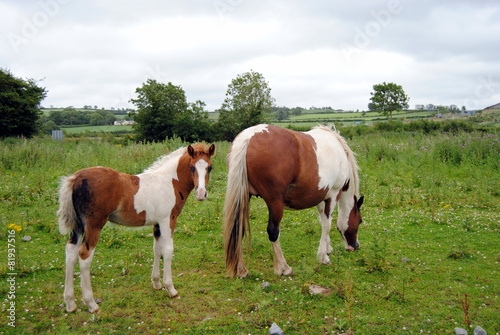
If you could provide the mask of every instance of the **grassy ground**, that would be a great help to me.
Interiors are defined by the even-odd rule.
[[[174,282],[182,299],[169,299],[167,291],[154,291],[150,281],[152,262],[152,232],[150,228],[128,229],[109,224],[104,227],[92,268],[92,282],[95,296],[102,299],[101,312],[92,316],[83,305],[77,279],[75,287],[80,310],[72,315],[65,312],[62,298],[64,274],[64,246],[67,238],[58,234],[56,220],[58,179],[81,168],[96,165],[109,166],[131,174],[139,173],[162,155],[183,144],[177,141],[160,144],[119,146],[97,141],[8,140],[0,143],[0,258],[7,264],[13,256],[16,284],[12,298],[8,267],[0,267],[0,291],[2,295],[0,334],[46,333],[53,334],[111,333],[266,334],[274,321],[288,334],[418,334],[451,334],[454,328],[480,325],[491,334],[500,333],[499,218],[499,135],[472,133],[425,135],[414,133],[385,133],[355,137],[348,142],[358,155],[362,194],[366,195],[363,207],[364,223],[359,231],[360,251],[349,253],[343,251],[338,232],[332,231],[332,265],[319,265],[315,257],[320,235],[320,228],[315,209],[286,212],[282,225],[281,241],[285,255],[295,274],[288,277],[275,277],[272,268],[272,251],[265,232],[268,211],[260,198],[252,200],[252,239],[245,256],[251,276],[245,279],[225,278],[221,225],[226,176],[225,159],[229,143],[219,143],[207,201],[198,203],[191,196],[179,220],[175,233]],[[307,289],[314,284],[332,289],[328,296],[312,296]],[[15,329],[8,325],[12,301],[15,305]],[[15,254],[9,255],[8,241],[13,230]],[[24,236],[31,236],[30,242],[21,241]],[[271,285],[262,289],[264,280]]]

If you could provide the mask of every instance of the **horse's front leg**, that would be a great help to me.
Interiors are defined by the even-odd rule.
[[[178,297],[178,293],[173,284],[171,266],[173,255],[173,250],[174,250],[172,233],[168,223],[163,225],[155,225],[154,230],[154,259],[152,275],[152,281],[155,289],[161,289],[162,285],[160,281],[160,259],[163,255],[164,263],[164,267],[163,282],[171,297]]]
[[[329,255],[332,251],[330,239],[330,233],[332,221],[331,215],[333,210],[334,205],[332,199],[328,199],[323,202],[317,205],[317,207],[319,214],[322,227],[322,232],[318,250],[317,254],[319,262],[323,264],[329,264],[330,260]]]

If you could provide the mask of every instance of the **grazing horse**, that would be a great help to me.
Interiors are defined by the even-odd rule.
[[[154,289],[161,289],[160,274],[160,256],[164,257],[164,268],[163,281],[171,297],[178,297],[172,281],[171,264],[173,253],[173,235],[177,220],[191,190],[196,189],[196,198],[201,201],[206,199],[207,195],[206,187],[212,167],[211,158],[215,153],[215,145],[195,144],[179,149],[158,159],[154,164],[139,175],[130,175],[105,167],[93,167],[80,170],[70,176],[62,178],[59,193],[59,229],[62,234],[71,233],[66,248],[66,271],[64,297],[67,312],[75,312],[77,308],[74,297],[73,281],[75,264],[78,259],[81,273],[81,284],[83,300],[91,313],[97,312],[99,308],[93,296],[90,280],[90,268],[95,249],[101,230],[107,221],[126,226],[137,226],[153,225],[154,245],[154,259],[152,275]]]
[[[242,238],[248,229],[249,219],[249,200],[252,195],[262,197],[268,207],[269,215],[267,231],[274,253],[274,271],[276,275],[290,275],[292,270],[285,260],[279,241],[280,225],[285,208],[298,210],[317,206],[322,224],[322,233],[317,255],[320,263],[330,263],[329,255],[332,251],[329,234],[331,226],[333,209],[338,204],[338,213],[337,228],[343,238],[346,250],[353,251],[359,247],[357,232],[361,219],[360,208],[363,202],[363,197],[358,199],[358,168],[355,156],[345,141],[337,132],[326,126],[318,126],[305,133],[294,131],[271,125],[258,125],[246,129],[237,135],[228,154],[228,178],[224,210],[224,233],[226,266],[227,274],[231,277],[235,276],[244,277],[248,275],[248,271],[244,265],[242,253]]]

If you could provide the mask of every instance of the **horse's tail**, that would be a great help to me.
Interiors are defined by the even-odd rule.
[[[77,226],[77,215],[74,208],[73,201],[73,185],[75,181],[76,177],[74,175],[67,177],[62,177],[61,179],[59,193],[59,209],[57,213],[59,217],[59,230],[61,234],[67,234],[75,230]]]
[[[249,214],[249,202],[250,198],[247,168],[246,154],[250,138],[239,138],[237,137],[233,143],[232,147],[227,159],[228,165],[228,176],[226,194],[224,208],[224,234],[226,266],[227,273],[231,278],[238,274],[239,263],[242,258],[242,241],[246,230],[248,230]]]

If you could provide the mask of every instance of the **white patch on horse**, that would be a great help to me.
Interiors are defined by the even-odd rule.
[[[152,225],[158,223],[166,218],[168,218],[176,202],[175,191],[172,182],[173,179],[177,179],[177,169],[179,158],[186,151],[185,147],[183,151],[178,150],[159,160],[153,166],[149,168],[143,173],[138,175],[139,179],[139,187],[138,191],[134,196],[134,206],[138,214],[145,210],[146,216],[146,221],[145,225]],[[176,160],[173,156],[179,156]],[[161,161],[162,165],[159,164]]]
[[[259,133],[263,133],[264,131],[269,132],[267,124],[259,124],[246,129],[241,132],[235,139],[233,145],[233,147],[237,147],[237,143],[242,142],[249,141],[255,134]]]
[[[206,193],[207,193],[206,189],[205,180],[207,172],[207,168],[209,164],[204,160],[200,159],[195,165],[196,170],[198,174],[198,185],[196,191],[196,198],[199,200],[204,200],[206,197]]]
[[[346,172],[349,171],[349,162],[347,161],[345,152],[332,133],[324,130],[320,128],[321,129],[314,129],[306,133],[312,136],[316,144],[315,150],[318,166],[318,172],[319,178],[318,189],[327,189],[334,192],[329,192],[328,197],[335,197],[338,191],[349,177]],[[334,161],[331,157],[335,157]],[[337,165],[335,168],[334,164]]]

